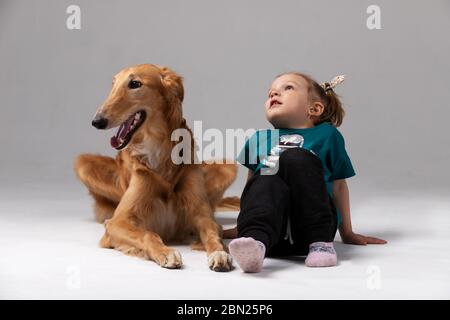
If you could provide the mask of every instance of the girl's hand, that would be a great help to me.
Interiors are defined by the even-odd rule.
[[[226,239],[232,239],[237,238],[237,227],[233,227],[235,228],[224,230],[223,233],[223,238]]]
[[[341,237],[343,242],[347,244],[363,245],[372,244],[386,244],[387,242],[385,240],[373,237],[366,236],[354,233],[355,232],[351,232],[347,233],[341,233]]]

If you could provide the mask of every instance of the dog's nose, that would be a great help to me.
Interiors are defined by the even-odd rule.
[[[92,124],[95,128],[100,129],[105,129],[107,127],[108,121],[106,118],[100,117],[96,117],[92,120]]]

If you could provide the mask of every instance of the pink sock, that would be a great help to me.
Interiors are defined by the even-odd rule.
[[[333,246],[332,242],[315,242],[309,245],[309,253],[305,261],[306,266],[311,267],[326,267],[335,266],[337,263],[337,256]]]
[[[231,241],[229,245],[229,251],[232,256],[236,261],[241,269],[245,272],[252,273],[256,273],[261,271],[266,250],[265,245],[261,242],[250,237],[240,237],[242,238],[237,238]]]

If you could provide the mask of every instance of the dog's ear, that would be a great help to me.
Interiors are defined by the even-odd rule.
[[[184,97],[184,89],[182,81],[182,77],[177,74],[168,68],[162,66],[161,71],[161,78],[162,84],[165,90],[165,94],[169,104],[166,115],[169,127],[173,129],[178,128],[181,124],[183,119],[182,114],[182,104]]]
[[[177,99],[179,103],[182,103],[184,98],[184,89],[183,84],[182,77],[177,74],[168,68],[163,66],[160,70],[161,70],[161,79],[163,87],[164,87],[169,100],[173,100],[170,102],[174,102],[173,99]]]

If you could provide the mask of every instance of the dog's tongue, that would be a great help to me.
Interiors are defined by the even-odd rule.
[[[114,136],[110,138],[110,144],[112,147],[117,149],[119,146],[120,145],[118,140],[116,136]]]
[[[110,138],[110,143],[113,148],[117,148],[122,144],[120,140],[121,137],[123,141],[129,132],[129,131],[134,118],[134,116],[131,116],[128,120],[120,125],[116,135]]]

